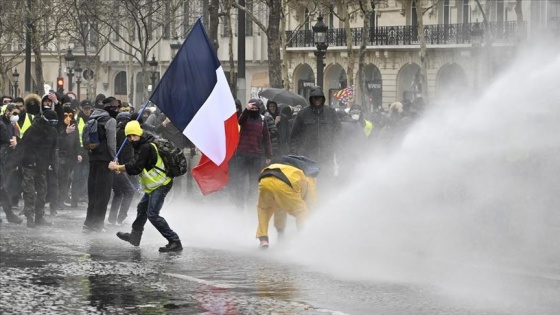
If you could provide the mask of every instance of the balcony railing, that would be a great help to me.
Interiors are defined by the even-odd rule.
[[[471,36],[475,23],[468,24],[448,24],[424,25],[424,34],[427,44],[436,45],[472,44]],[[388,46],[419,45],[418,31],[416,26],[384,26],[372,28],[367,41],[367,46]],[[504,22],[500,23],[494,22],[488,24],[488,29],[486,29],[483,23],[478,24],[485,34],[492,34],[493,43],[515,43],[518,38],[518,26],[517,22]],[[288,44],[288,47],[314,47],[312,30],[301,30],[297,31],[287,31],[287,38],[291,39]],[[346,46],[346,30],[342,28],[336,29],[329,29],[327,34],[328,42],[330,47],[337,47]],[[358,46],[362,44],[363,28],[351,28],[353,46]]]

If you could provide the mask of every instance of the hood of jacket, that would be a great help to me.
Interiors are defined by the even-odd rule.
[[[92,113],[90,116],[90,119],[97,119],[102,117],[106,117],[110,118],[110,116],[108,112],[102,109],[96,108]]]
[[[24,102],[25,108],[27,113],[34,115],[36,115],[40,114],[41,100],[41,96],[37,95],[39,94],[30,93],[24,97]]]

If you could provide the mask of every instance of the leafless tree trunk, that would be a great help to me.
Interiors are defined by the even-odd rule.
[[[427,77],[428,59],[428,55],[424,31],[423,17],[424,13],[422,4],[421,0],[416,3],[416,11],[418,18],[418,23],[417,27],[418,31],[420,47],[420,57],[422,77],[422,96],[426,104],[429,104],[429,90]]]
[[[364,107],[366,103],[366,95],[367,87],[365,65],[365,59],[367,52],[366,48],[368,41],[370,37],[370,22],[369,15],[374,11],[371,5],[371,1],[367,0],[365,1],[360,1],[360,7],[364,17],[363,21],[362,32],[362,39],[359,52],[358,71],[360,83],[360,88],[358,92],[361,96],[361,103]]]

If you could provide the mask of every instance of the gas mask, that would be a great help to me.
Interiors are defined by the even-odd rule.
[[[50,125],[54,126],[58,125],[58,119],[47,119],[47,118],[43,116],[43,119]]]
[[[73,117],[73,114],[71,113],[66,112],[65,114],[64,112],[65,119],[64,117],[64,122],[66,125],[70,125],[71,121]]]

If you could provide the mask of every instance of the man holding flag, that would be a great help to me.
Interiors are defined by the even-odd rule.
[[[150,98],[170,120],[203,154],[198,166],[193,169],[192,174],[204,195],[220,190],[228,183],[228,162],[234,153],[239,139],[235,102],[230,90],[223,70],[200,19],[198,19]]]

